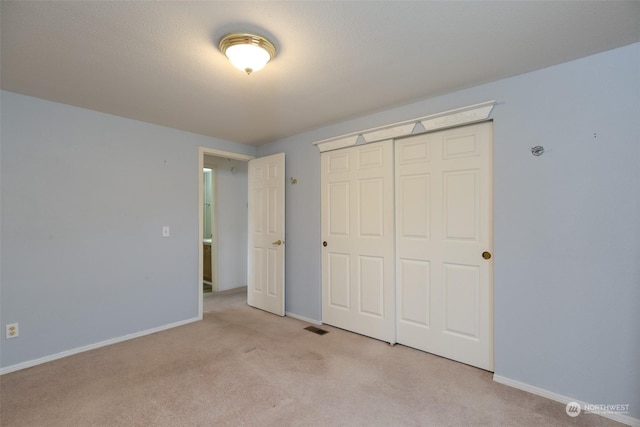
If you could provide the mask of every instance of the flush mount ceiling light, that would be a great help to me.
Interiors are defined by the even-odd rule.
[[[260,36],[243,33],[234,33],[226,36],[221,39],[219,44],[219,48],[223,54],[225,54],[234,66],[248,74],[248,75],[263,68],[269,61],[275,57],[276,51],[275,46],[268,40]]]

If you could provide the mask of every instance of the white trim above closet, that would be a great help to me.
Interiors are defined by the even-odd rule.
[[[393,138],[430,132],[437,130],[479,122],[488,119],[496,102],[493,100],[477,104],[430,115],[423,117],[343,135],[314,143],[321,152],[339,149],[363,143],[370,143]]]

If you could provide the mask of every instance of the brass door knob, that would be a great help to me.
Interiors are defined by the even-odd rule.
[[[324,247],[325,247],[329,244],[325,241],[324,240],[322,244],[323,246]]]
[[[489,252],[486,251],[482,253],[482,257],[486,260],[490,259],[492,256],[493,255]]]
[[[276,240],[278,241],[272,242],[273,245],[277,245],[278,246],[282,244],[282,241],[280,240]]]

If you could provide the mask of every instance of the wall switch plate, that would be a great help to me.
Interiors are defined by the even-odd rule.
[[[163,226],[162,229],[162,237],[169,237],[170,235],[170,230],[169,226]]]
[[[6,327],[6,339],[18,337],[19,335],[18,323],[13,323],[11,324],[7,324]]]

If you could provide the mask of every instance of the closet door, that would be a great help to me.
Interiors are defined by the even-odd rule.
[[[396,197],[397,341],[403,344],[488,370],[493,371],[493,324],[492,227],[492,123],[484,123],[396,140],[395,148],[396,166]]]
[[[395,344],[394,262],[393,155],[392,140],[382,142],[322,153],[321,165],[322,229],[322,318],[325,323]]]

